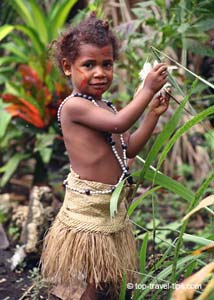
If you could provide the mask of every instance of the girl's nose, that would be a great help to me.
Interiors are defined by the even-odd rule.
[[[101,77],[105,76],[105,74],[103,68],[99,66],[97,66],[94,73],[94,77]]]

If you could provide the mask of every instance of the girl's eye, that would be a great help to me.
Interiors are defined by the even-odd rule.
[[[86,64],[85,62],[84,67],[89,68],[89,69],[93,67],[93,64],[89,62],[87,63]]]
[[[111,62],[107,62],[103,64],[104,67],[108,69],[111,69],[113,67],[113,63]]]

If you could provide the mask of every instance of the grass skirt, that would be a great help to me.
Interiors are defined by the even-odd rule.
[[[45,238],[43,251],[41,259],[43,276],[50,282],[56,284],[62,284],[65,286],[71,286],[72,282],[81,280],[93,284],[99,288],[106,284],[110,285],[116,289],[120,288],[122,278],[125,273],[128,282],[135,282],[133,274],[136,269],[136,249],[130,221],[128,219],[125,205],[128,189],[126,188],[122,191],[119,202],[118,213],[112,220],[110,217],[110,202],[111,194],[95,195],[87,195],[72,191],[67,188],[63,205],[47,235]],[[79,189],[102,190],[108,189],[111,185],[85,180],[81,180],[77,174],[72,171],[68,177],[68,185]]]

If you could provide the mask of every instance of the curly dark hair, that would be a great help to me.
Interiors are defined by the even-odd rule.
[[[51,46],[52,53],[60,69],[62,70],[62,66],[61,64],[62,58],[67,58],[72,64],[78,56],[79,46],[83,44],[92,44],[96,46],[101,47],[111,44],[113,49],[113,58],[115,61],[118,57],[118,51],[119,47],[118,44],[118,40],[116,36],[109,27],[108,21],[104,21],[100,19],[97,19],[95,12],[92,12],[89,16],[75,27],[71,27],[65,32],[60,35],[58,39],[53,42]]]

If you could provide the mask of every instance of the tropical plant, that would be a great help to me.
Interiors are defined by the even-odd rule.
[[[54,149],[59,146],[59,132],[56,125],[56,110],[60,101],[70,93],[70,89],[65,81],[53,65],[48,55],[48,45],[57,35],[66,22],[70,11],[77,1],[75,0],[52,1],[52,4],[47,7],[44,5],[39,5],[35,0],[25,1],[16,0],[14,1],[9,1],[10,7],[19,17],[21,21],[19,24],[5,24],[0,27],[0,39],[7,40],[0,45],[4,54],[0,59],[0,76],[1,84],[4,84],[4,90],[2,94],[1,111],[1,120],[0,151],[4,153],[1,162],[3,165],[0,170],[4,174],[1,182],[1,186],[5,185],[21,161],[34,157],[36,161],[35,169],[35,182],[44,181],[47,176],[45,170],[45,166],[51,159]]]
[[[175,76],[169,79],[177,78],[172,83],[174,101],[178,99],[180,103],[173,105],[173,112],[161,128],[159,135],[152,139],[153,144],[147,148],[138,157],[138,167],[142,169],[133,173],[137,180],[136,192],[144,179],[151,186],[141,195],[135,196],[134,201],[130,206],[128,212],[133,223],[136,227],[136,236],[141,245],[139,250],[140,266],[139,278],[140,282],[135,291],[134,299],[158,299],[162,297],[168,299],[177,283],[181,281],[183,277],[187,278],[193,273],[204,267],[208,261],[189,255],[189,248],[213,244],[213,236],[211,232],[204,236],[195,234],[196,230],[192,228],[189,234],[190,226],[187,220],[182,222],[178,219],[174,222],[163,225],[159,218],[159,209],[158,198],[165,202],[166,209],[173,201],[168,203],[165,197],[169,194],[168,198],[174,199],[176,208],[182,213],[181,206],[190,211],[196,207],[203,195],[213,194],[214,175],[213,170],[213,154],[209,152],[209,162],[210,170],[199,177],[193,186],[188,186],[188,181],[183,178],[176,180],[164,174],[160,167],[168,160],[172,164],[171,155],[175,146],[187,134],[197,126],[204,129],[205,134],[211,137],[213,131],[208,120],[213,116],[214,107],[203,104],[194,109],[194,98],[199,98],[203,89],[208,95],[207,100],[214,87],[211,80],[206,80],[190,70],[187,66],[187,58],[184,54],[190,52],[184,42],[182,45],[182,34],[175,35],[176,30],[171,32],[171,39],[165,31],[165,39],[163,29],[169,24],[160,15],[166,11],[166,1],[146,1],[139,4],[138,17],[144,16],[143,25],[144,34],[138,32],[131,35],[124,45],[126,54],[121,66],[128,73],[128,78],[133,76],[134,80],[126,80],[125,88],[131,95],[134,91],[133,83],[138,82],[139,72],[147,58],[152,62],[158,58],[178,66],[178,71]],[[191,5],[195,3],[194,9],[198,12],[193,11],[191,16],[197,24],[199,15],[198,11],[202,5],[206,16],[201,15],[200,19],[204,21],[199,24],[204,24],[209,9],[209,3],[205,1],[197,6],[198,1],[191,1]],[[117,209],[117,200],[122,186],[122,182],[114,192],[111,201],[111,214],[114,215]],[[171,1],[172,11],[167,11],[166,17],[170,17],[172,12],[184,7],[184,1]],[[213,222],[213,210],[205,206],[211,219],[207,218],[207,223]],[[147,212],[145,208],[152,210],[150,214],[151,222],[147,223],[144,219]],[[196,34],[196,42],[201,45],[202,36]],[[193,85],[191,83],[194,77],[198,79]],[[177,20],[174,28],[175,29],[180,25]],[[121,299],[124,299],[124,290],[121,294]],[[192,179],[194,175],[192,171],[190,175]],[[141,66],[138,61],[143,61]],[[153,20],[149,21],[149,15]],[[182,117],[188,114],[188,118]],[[176,169],[175,163],[172,169]],[[126,283],[122,287],[126,289]],[[208,54],[213,55],[211,50]],[[206,145],[203,150],[207,151]],[[188,242],[192,245],[187,247]],[[182,147],[180,143],[177,148]],[[151,251],[153,255],[148,256]],[[213,289],[208,287],[210,292]],[[171,23],[168,29],[173,25]],[[161,48],[165,50],[160,52]],[[172,174],[177,176],[176,172]]]

